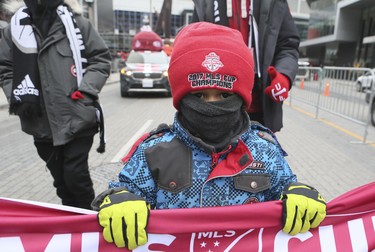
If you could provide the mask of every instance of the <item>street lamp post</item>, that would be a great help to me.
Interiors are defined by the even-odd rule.
[[[150,0],[150,18],[148,19],[150,19],[149,23],[150,23],[151,30],[154,30],[152,29],[153,23],[153,16],[152,12],[153,14],[152,7],[152,0]]]

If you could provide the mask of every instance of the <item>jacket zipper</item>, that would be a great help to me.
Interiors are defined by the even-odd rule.
[[[228,152],[232,149],[232,145],[229,145],[228,148],[221,152],[216,153],[212,153],[211,158],[212,156],[211,170],[213,170],[216,166],[218,163],[218,159],[219,161],[220,156]],[[200,198],[200,202],[199,206],[202,207],[203,203],[203,190],[204,188],[207,183],[208,182],[216,178],[221,177],[232,177],[237,175],[242,172],[242,170],[238,172],[238,173],[226,176],[224,176],[226,175],[213,177],[205,181],[202,186],[201,191]]]
[[[216,153],[213,153],[212,156],[211,170],[213,170],[216,166],[217,165],[220,154]]]
[[[232,145],[229,145],[228,148],[222,151],[217,153],[213,152],[211,156],[212,158],[211,166],[211,170],[213,170],[216,166],[218,163],[218,159],[219,161],[220,156],[228,152],[232,149]]]

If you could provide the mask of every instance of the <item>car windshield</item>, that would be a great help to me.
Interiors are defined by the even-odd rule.
[[[127,60],[127,63],[134,63],[153,64],[168,64],[168,56],[163,52],[154,52],[148,51],[142,52],[138,52],[132,51],[134,52],[131,52]]]

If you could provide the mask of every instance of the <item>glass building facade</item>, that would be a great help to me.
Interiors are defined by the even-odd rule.
[[[356,59],[359,65],[374,68],[375,66],[375,4],[368,8],[363,9],[361,23],[361,31],[360,38],[357,43],[356,52]]]
[[[152,0],[148,2],[144,0],[136,1],[117,0],[108,0],[104,1],[96,1],[96,6],[98,22],[98,30],[110,49],[115,58],[120,51],[129,51],[131,48],[131,39],[141,28],[146,23],[151,24],[154,31],[156,31],[157,22],[163,0]],[[190,0],[173,0],[173,9],[178,8],[172,12],[170,22],[170,36],[173,38],[182,27],[187,24],[192,22],[193,8],[193,2]],[[309,8],[305,0],[288,0],[289,6],[299,32],[301,39],[306,39],[308,35]],[[154,4],[153,13],[150,12],[152,2]],[[165,36],[161,34],[162,39]],[[152,19],[150,23],[150,16]]]
[[[332,35],[334,32],[335,18],[336,20],[337,4],[332,1],[322,0],[324,1],[318,1],[311,4],[311,8],[309,24],[307,39],[311,39],[323,36]]]
[[[366,67],[375,68],[375,4],[374,0],[310,0],[310,18],[307,33],[307,38],[301,41],[300,48],[301,56],[309,59],[311,64],[319,66],[326,65],[357,67]]]
[[[107,32],[101,31],[100,33],[106,42],[110,49],[114,51],[114,53],[121,51],[129,51],[131,48],[131,40],[134,35],[141,30],[142,26],[151,24],[154,31],[157,23],[157,14],[155,13],[150,14],[149,12],[124,11],[122,10],[114,10],[113,17],[114,22],[112,28],[115,32]],[[186,24],[186,22],[190,23],[192,16],[192,10],[189,11],[185,11],[179,15],[171,15],[170,28],[171,26],[171,37],[175,36],[180,28]],[[150,16],[152,16],[152,22],[150,22]],[[161,38],[165,37],[162,33]]]

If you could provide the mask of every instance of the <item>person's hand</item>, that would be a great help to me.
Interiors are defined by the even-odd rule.
[[[103,228],[103,235],[105,240],[110,243],[114,242],[118,248],[122,248],[126,247],[130,250],[132,250],[147,243],[148,239],[146,228],[148,223],[149,213],[149,206],[143,198],[124,190],[107,196],[104,198],[103,202],[100,206],[98,215],[99,223]]]
[[[290,87],[290,82],[288,78],[282,74],[277,71],[275,67],[271,66],[267,69],[271,78],[271,82],[269,86],[264,91],[266,95],[267,95],[274,100],[274,101],[279,102],[286,100],[288,98],[288,94]]]
[[[71,99],[76,100],[83,99],[84,97],[84,96],[81,92],[77,90],[78,91],[76,91],[71,94]]]
[[[307,185],[300,183],[291,183],[288,187],[282,194],[281,199],[283,202],[283,231],[288,234],[292,235],[296,235],[298,233],[303,233],[307,232],[310,228],[314,228],[318,226],[324,219],[326,215],[326,202],[321,196],[319,192],[315,189]]]

